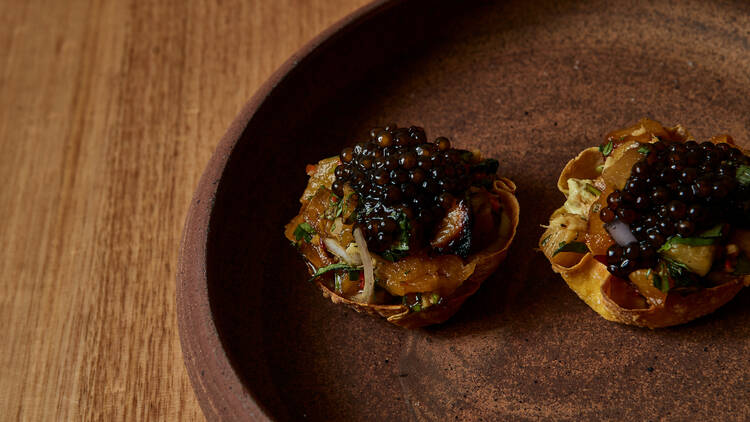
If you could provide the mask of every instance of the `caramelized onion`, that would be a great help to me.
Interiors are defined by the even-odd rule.
[[[336,240],[329,238],[325,238],[323,241],[327,249],[350,265],[356,265],[360,264],[352,257],[346,251]]]

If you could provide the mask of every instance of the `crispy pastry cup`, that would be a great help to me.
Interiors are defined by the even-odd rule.
[[[314,281],[324,295],[336,304],[342,304],[359,312],[386,318],[388,322],[406,328],[416,328],[444,322],[456,313],[466,299],[477,291],[482,283],[492,274],[506,257],[508,249],[516,233],[519,220],[520,208],[515,196],[516,186],[510,179],[500,177],[494,183],[493,192],[497,194],[503,206],[503,212],[509,221],[509,231],[503,235],[498,232],[498,237],[487,247],[464,260],[465,268],[474,264],[474,271],[453,293],[442,299],[440,303],[430,306],[419,312],[410,311],[408,307],[402,304],[388,305],[360,303],[341,296],[327,286],[325,275]],[[326,257],[320,256],[324,252],[303,242],[298,249],[308,262],[308,268],[311,274],[325,262]],[[294,225],[302,221],[295,217],[289,224]]]
[[[646,301],[648,307],[631,309],[622,306],[613,298],[616,294],[615,277],[610,274],[605,265],[597,260],[591,253],[579,254],[580,258],[573,265],[563,265],[553,262],[549,247],[545,248],[544,241],[561,229],[551,225],[540,238],[539,247],[551,262],[553,271],[560,274],[571,289],[588,305],[605,319],[621,323],[651,328],[667,327],[682,324],[713,312],[733,298],[746,285],[750,284],[750,276],[737,276],[722,284],[710,288],[706,288],[687,294],[676,291],[669,292],[663,301]],[[558,180],[558,189],[567,196],[568,192],[568,178],[584,179],[601,179],[595,168],[604,162],[598,148],[594,147],[585,150],[567,163]],[[692,138],[682,127],[664,128],[656,122],[644,118],[638,124],[615,133],[619,135],[638,133],[644,130],[654,132],[660,128],[673,140],[684,142]],[[726,142],[735,145],[729,136],[713,137],[712,142]],[[552,213],[552,218],[567,212],[563,207]]]

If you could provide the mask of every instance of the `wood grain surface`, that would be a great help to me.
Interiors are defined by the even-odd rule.
[[[0,333],[0,420],[198,420],[203,419],[182,362],[175,312],[175,272],[181,230],[192,193],[216,143],[243,104],[284,60],[323,29],[367,2],[363,0],[202,1],[154,0],[99,1],[95,0],[43,1],[1,0],[0,5],[0,203]]]

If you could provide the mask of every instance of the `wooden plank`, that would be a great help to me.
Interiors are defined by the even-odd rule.
[[[276,2],[145,0],[116,1],[76,0],[61,2],[0,0],[0,178],[5,186],[0,191],[0,275],[0,325],[4,337],[0,349],[0,420],[194,420],[202,418],[182,362],[175,315],[175,271],[181,230],[191,195],[218,139],[247,99],[288,56],[319,32],[366,2],[362,0],[285,0]]]

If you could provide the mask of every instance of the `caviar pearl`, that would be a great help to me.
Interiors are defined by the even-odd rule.
[[[416,126],[401,129],[392,123],[383,128],[375,127],[369,133],[369,141],[343,148],[340,154],[341,164],[334,169],[335,180],[332,185],[332,191],[339,196],[344,196],[347,186],[353,190],[357,197],[356,224],[363,228],[369,247],[375,252],[381,252],[391,247],[402,227],[398,220],[403,215],[408,220],[414,246],[421,247],[427,245],[425,237],[429,236],[445,213],[473,184],[484,186],[494,181],[496,168],[479,166],[471,161],[472,155],[466,151],[453,149],[449,140],[442,136],[428,143],[424,129]]]
[[[437,146],[439,151],[445,151],[449,150],[451,146],[450,142],[447,138],[443,137],[438,137],[435,142]]]
[[[698,143],[690,140],[684,144],[659,140],[638,150],[647,156],[634,164],[622,190],[615,190],[608,195],[606,205],[598,214],[603,223],[610,223],[616,219],[628,224],[632,233],[640,242],[621,247],[616,245],[607,250],[606,256],[607,268],[613,275],[624,278],[635,269],[654,267],[658,256],[657,251],[671,236],[689,237],[722,223],[746,226],[750,224],[750,188],[741,188],[735,177],[738,165],[747,165],[748,157],[728,144]]]

